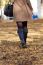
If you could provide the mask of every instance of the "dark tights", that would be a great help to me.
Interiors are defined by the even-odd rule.
[[[17,22],[18,32],[19,37],[21,41],[21,43],[22,43],[26,44],[27,32],[28,32],[27,27],[27,21],[23,21],[25,22]]]

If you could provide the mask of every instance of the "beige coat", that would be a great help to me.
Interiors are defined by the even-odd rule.
[[[31,19],[32,15],[32,8],[29,0],[15,0],[14,2],[13,13],[15,17],[15,20],[18,21],[29,21],[27,20]],[[28,2],[27,3],[27,1],[28,1]]]

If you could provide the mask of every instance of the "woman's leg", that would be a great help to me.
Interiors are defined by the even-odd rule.
[[[21,22],[17,22],[18,32],[19,37],[21,41],[21,45],[24,46],[25,44],[24,34],[23,23]]]
[[[23,27],[24,35],[25,45],[26,43],[27,35],[28,31],[27,26],[27,21],[25,21],[23,23]]]

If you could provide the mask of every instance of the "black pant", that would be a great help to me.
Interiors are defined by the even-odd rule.
[[[23,21],[25,22],[17,22],[18,32],[19,37],[22,43],[26,43],[27,33],[28,32],[27,27],[27,21]]]

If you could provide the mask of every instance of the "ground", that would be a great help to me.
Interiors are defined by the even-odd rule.
[[[0,22],[0,65],[43,65],[43,20],[36,20],[38,21],[34,21],[28,22],[28,29],[27,42],[27,48],[24,49],[19,47],[20,41],[20,40],[17,33],[17,27],[15,23],[16,22],[10,22],[12,23],[8,22],[6,24],[6,20],[4,23],[4,21]]]

